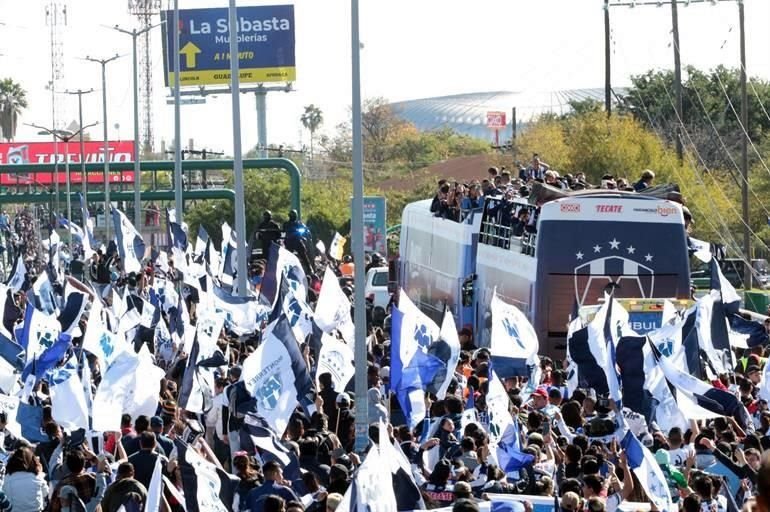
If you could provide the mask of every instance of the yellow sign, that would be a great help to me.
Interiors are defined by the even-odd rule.
[[[202,51],[193,43],[189,42],[183,46],[179,53],[185,57],[185,68],[192,69],[196,67],[196,56]]]
[[[281,82],[292,82],[296,80],[296,67],[276,67],[274,68],[241,68],[239,74],[241,81],[255,83],[280,81]],[[180,71],[180,82],[181,86],[193,86],[205,84],[230,84],[230,72],[221,70],[201,70],[199,71]],[[174,77],[174,72],[169,72],[168,77],[169,88],[175,86]]]

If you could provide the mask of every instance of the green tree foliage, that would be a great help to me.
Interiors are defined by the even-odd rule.
[[[23,109],[28,107],[26,92],[21,86],[10,78],[0,79],[0,132],[5,140],[9,142],[14,139],[20,116]]]
[[[586,113],[566,116],[558,120],[551,117],[535,122],[520,137],[517,142],[518,157],[525,161],[534,153],[539,153],[543,159],[561,174],[584,172],[589,183],[598,183],[602,175],[608,173],[634,182],[645,168],[656,172],[656,183],[675,183],[679,185],[687,203],[696,218],[696,235],[703,239],[724,243],[726,231],[737,230],[740,223],[740,217],[734,214],[735,198],[730,189],[736,189],[732,182],[728,183],[722,176],[704,172],[696,166],[696,159],[690,152],[681,167],[672,149],[656,134],[630,115],[614,115],[608,119],[604,112],[590,111]]]
[[[701,166],[726,171],[734,171],[740,156],[740,146],[743,129],[739,120],[741,107],[740,80],[740,70],[720,66],[706,73],[693,67],[686,68],[683,84],[682,137],[683,145],[701,156]],[[657,132],[669,143],[674,143],[679,122],[675,114],[674,71],[649,71],[644,74],[632,77],[632,86],[621,99],[620,111],[629,113],[649,128]],[[748,109],[749,117],[746,129],[751,139],[758,144],[763,142],[770,128],[770,119],[766,109],[770,102],[770,82],[754,77],[749,79],[748,92]],[[756,155],[751,152],[750,157],[756,162]]]
[[[304,111],[300,119],[302,124],[310,133],[310,137],[311,159],[314,155],[314,141],[315,133],[322,124],[323,122],[323,114],[319,107],[315,106],[313,103],[304,107]]]

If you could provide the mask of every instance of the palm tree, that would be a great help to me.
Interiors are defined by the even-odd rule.
[[[306,129],[310,131],[310,143],[311,161],[313,160],[314,152],[313,148],[314,134],[323,122],[323,115],[321,110],[313,104],[311,104],[304,107],[304,112],[301,117],[301,122]]]
[[[21,86],[10,78],[0,80],[0,133],[5,140],[9,142],[14,139],[19,117],[22,110],[28,106],[26,96],[26,92]]]

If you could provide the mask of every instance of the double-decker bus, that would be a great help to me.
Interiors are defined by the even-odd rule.
[[[682,208],[678,203],[648,195],[611,190],[590,190],[581,192],[552,194],[541,200],[486,198],[483,211],[470,222],[460,223],[431,217],[428,200],[414,203],[405,208],[401,229],[400,284],[417,305],[434,318],[446,303],[455,314],[459,326],[472,325],[478,345],[489,346],[489,306],[495,290],[504,301],[515,305],[527,315],[538,333],[542,353],[563,357],[568,319],[574,308],[597,303],[611,284],[616,298],[652,299],[661,298],[687,299],[690,295],[689,257]]]

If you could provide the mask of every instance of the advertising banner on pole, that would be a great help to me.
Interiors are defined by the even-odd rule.
[[[58,161],[59,165],[58,180],[60,184],[65,184],[65,156],[70,163],[70,184],[82,184],[80,168],[81,157],[79,140],[73,140],[68,143],[60,142],[22,142],[0,143],[0,165],[39,164],[52,164]],[[0,186],[28,185],[48,185],[53,183],[53,173],[4,173],[0,174]],[[110,163],[133,162],[134,141],[110,141],[108,145],[108,155]],[[88,164],[104,162],[104,144],[100,141],[84,141],[83,160]],[[132,183],[134,179],[134,171],[111,172],[110,180],[114,183],[125,182]],[[104,183],[103,172],[88,172],[88,183]]]
[[[386,231],[387,227],[386,220],[386,198],[379,196],[366,196],[363,198],[364,232],[364,248],[365,252],[377,252],[386,257],[387,248]]]
[[[241,83],[291,82],[296,80],[295,53],[294,5],[275,5],[271,6],[246,6],[237,8],[237,19],[239,74]],[[230,83],[230,58],[228,8],[201,8],[179,10],[179,23],[180,81],[182,87]],[[161,12],[163,35],[164,73],[166,86],[174,87],[174,74],[173,55],[174,50],[173,10]]]

